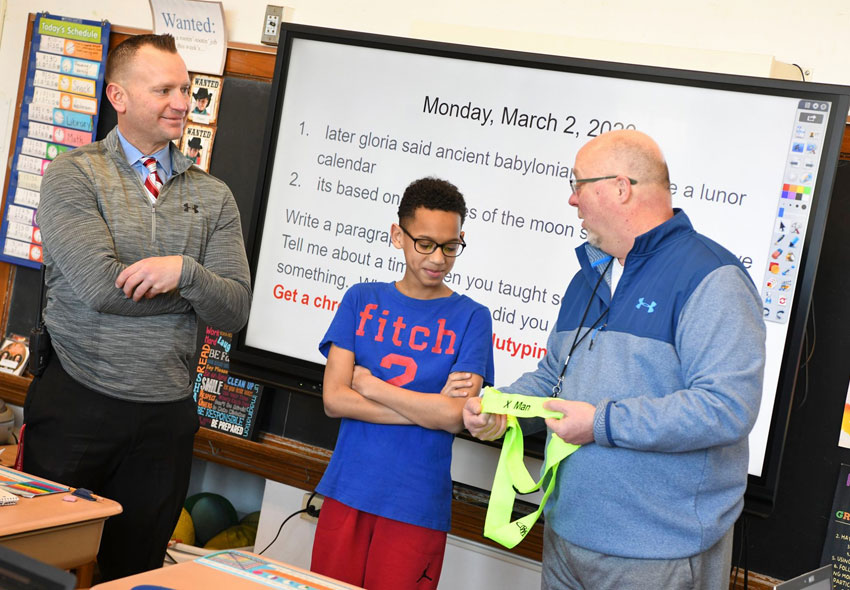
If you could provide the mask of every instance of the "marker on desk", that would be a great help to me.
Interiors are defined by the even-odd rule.
[[[85,488],[76,488],[72,493],[72,495],[91,501],[98,501],[101,499],[94,495],[92,491]]]

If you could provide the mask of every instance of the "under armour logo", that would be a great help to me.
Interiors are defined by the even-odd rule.
[[[429,562],[421,575],[417,580],[416,583],[418,583],[424,579],[430,581],[434,581],[431,577],[427,575],[428,569],[430,566],[430,562]]]
[[[199,211],[198,206],[194,204],[190,205],[189,203],[185,203],[183,204],[184,212],[189,212],[190,208],[192,209],[194,213],[198,213]]]
[[[647,307],[647,313],[653,313],[656,306],[657,305],[655,301],[648,303],[645,302],[643,297],[640,297],[635,308],[639,310],[643,307]]]

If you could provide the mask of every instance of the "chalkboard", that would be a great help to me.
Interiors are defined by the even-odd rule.
[[[229,77],[225,77],[215,143],[212,153],[210,173],[225,182],[233,193],[239,207],[242,221],[243,235],[248,236],[248,225],[254,204],[259,164],[261,160],[262,142],[267,122],[266,112],[268,105],[271,85],[269,82]]]

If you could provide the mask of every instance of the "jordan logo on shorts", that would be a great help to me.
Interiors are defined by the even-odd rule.
[[[425,579],[429,581],[433,581],[433,579],[427,575],[428,569],[430,566],[430,562],[429,562],[421,575],[417,580],[416,583],[418,583]]]

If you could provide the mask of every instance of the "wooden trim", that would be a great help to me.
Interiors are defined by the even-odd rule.
[[[752,572],[749,572],[748,582],[745,586],[744,572],[740,569],[736,578],[734,571],[730,577],[730,590],[771,590],[782,581],[765,575]]]
[[[4,373],[0,375],[0,399],[12,404],[23,406],[26,399],[27,391],[32,380],[32,376],[28,374],[21,376]]]
[[[229,50],[225,65],[225,75],[242,77],[271,82],[274,75],[275,59],[275,55],[271,54],[240,50]]]
[[[277,46],[263,45],[252,44],[237,42],[228,42],[228,51],[240,51],[276,55],[277,51]]]
[[[327,450],[315,447],[268,433],[261,433],[257,441],[249,441],[201,427],[195,438],[194,453],[197,457],[244,471],[291,486],[312,491],[318,483],[323,474],[332,453]]]
[[[271,82],[274,76],[274,72],[277,48],[263,45],[253,45],[241,43],[229,43],[225,67],[225,75],[244,77]]]

